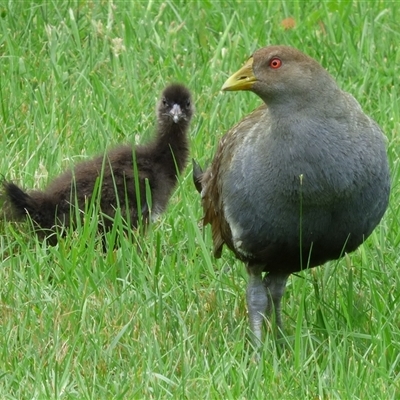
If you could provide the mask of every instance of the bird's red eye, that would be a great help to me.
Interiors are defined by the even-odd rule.
[[[278,58],[273,58],[271,59],[269,64],[271,68],[276,69],[280,68],[282,64],[282,61]]]

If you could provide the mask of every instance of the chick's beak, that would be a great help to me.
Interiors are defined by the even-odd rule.
[[[172,118],[174,122],[175,123],[176,123],[181,119],[183,114],[181,108],[178,104],[174,104],[172,108],[169,113]]]
[[[253,85],[257,80],[254,75],[252,65],[253,67],[253,57],[251,56],[244,66],[227,79],[223,86],[221,90],[225,91],[229,91],[250,90],[253,86]]]

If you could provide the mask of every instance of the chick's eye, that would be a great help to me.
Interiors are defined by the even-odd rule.
[[[162,100],[162,103],[165,107],[167,105],[167,101],[164,97]]]
[[[278,58],[273,58],[271,59],[269,64],[271,68],[276,69],[280,68],[282,64],[282,61]]]
[[[190,100],[187,100],[186,107],[190,107],[191,103]]]

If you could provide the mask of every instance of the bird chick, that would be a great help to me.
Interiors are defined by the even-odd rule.
[[[264,103],[227,132],[220,142],[214,159],[204,174],[196,165],[194,169],[194,182],[201,193],[204,212],[204,225],[211,224],[215,256],[219,258],[224,244],[239,258],[246,263],[249,280],[247,290],[247,301],[250,324],[257,345],[262,340],[262,321],[274,311],[277,325],[281,326],[281,301],[288,277],[291,273],[318,266],[329,260],[337,259],[354,250],[369,236],[381,219],[388,205],[390,182],[384,134],[375,122],[365,114],[353,96],[341,90],[335,81],[319,63],[296,49],[284,46],[270,46],[256,51],[242,68],[230,77],[221,88],[225,91],[249,90],[259,96]]]
[[[105,230],[112,228],[114,215],[118,207],[121,211],[121,215],[129,221],[132,227],[137,227],[140,217],[146,225],[150,218],[154,219],[164,211],[177,181],[177,175],[182,173],[188,162],[189,146],[187,135],[194,108],[189,90],[181,84],[172,84],[164,89],[157,107],[157,117],[156,134],[154,140],[147,144],[134,147],[130,145],[122,145],[90,160],[78,164],[72,169],[59,176],[43,191],[32,191],[26,192],[11,182],[3,181],[3,196],[6,200],[4,210],[6,219],[17,221],[23,220],[29,215],[35,226],[37,233],[42,237],[47,237],[51,244],[56,244],[57,240],[56,230],[76,224],[76,215],[82,214],[97,187],[98,194],[96,199],[100,212],[105,216],[98,229]],[[150,190],[151,198],[146,198],[146,184]]]

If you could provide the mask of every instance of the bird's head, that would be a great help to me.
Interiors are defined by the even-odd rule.
[[[177,124],[183,121],[189,122],[194,112],[190,91],[184,86],[180,84],[172,84],[163,91],[158,107],[158,113],[159,117],[166,122],[167,121]]]
[[[295,100],[302,99],[305,101],[310,98],[317,99],[322,95],[324,91],[334,90],[337,86],[335,82],[325,70],[321,66],[318,62],[296,49],[286,46],[269,46],[258,50],[250,57],[243,67],[227,79],[221,90],[227,91],[248,90],[254,92],[260,97],[269,105],[276,103],[284,103],[288,104]]]

